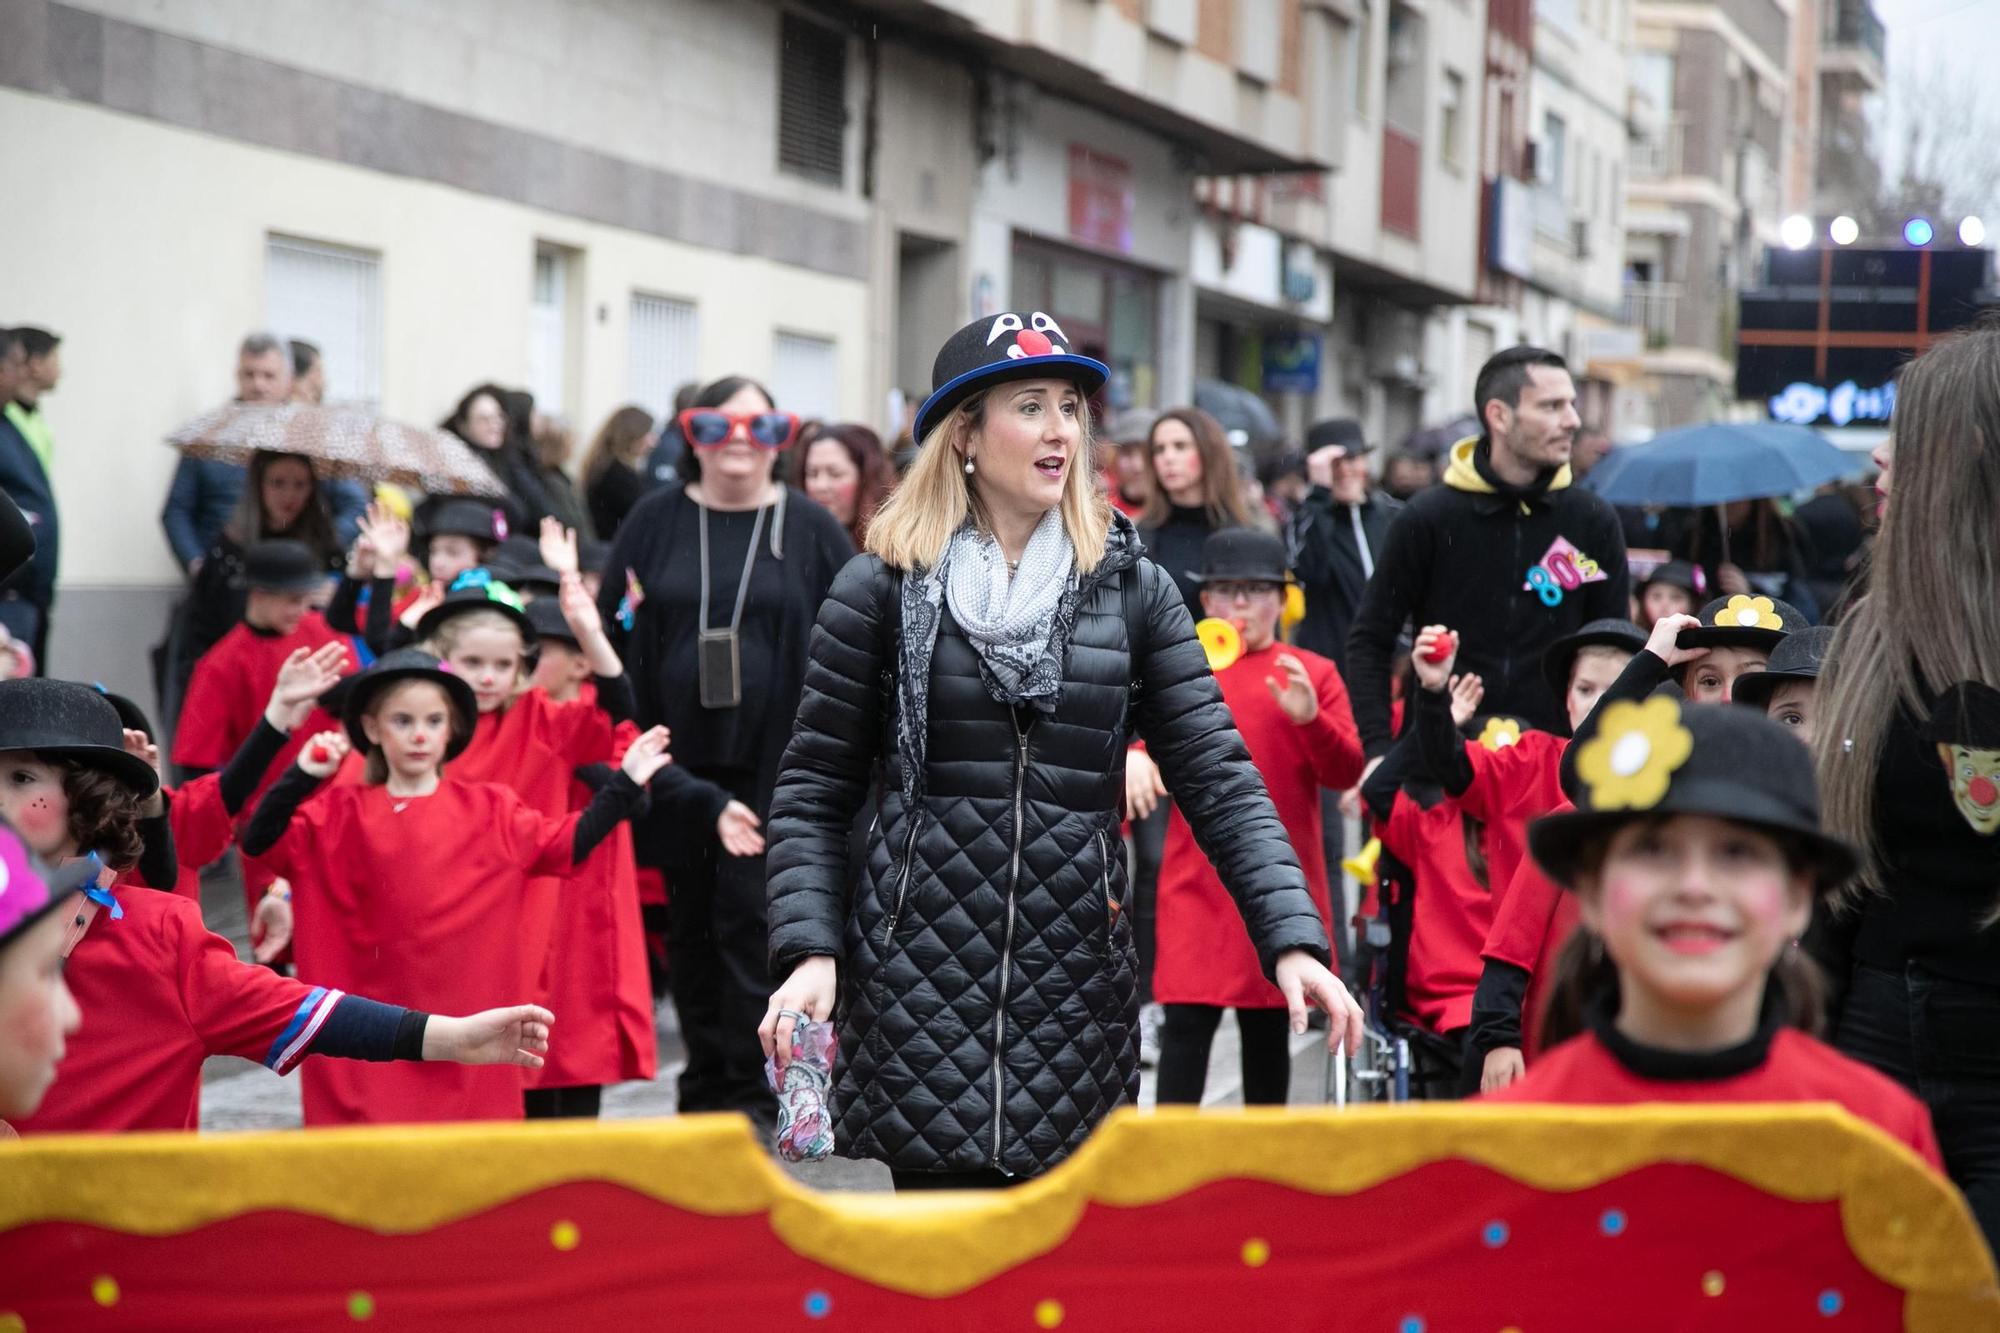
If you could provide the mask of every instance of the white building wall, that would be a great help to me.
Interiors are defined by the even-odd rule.
[[[1535,284],[1563,305],[1581,306],[1607,318],[1617,318],[1622,299],[1624,207],[1623,194],[1627,156],[1627,73],[1631,39],[1630,7],[1622,0],[1564,0],[1537,6],[1534,60],[1529,99],[1529,133],[1539,152],[1533,261]],[[1551,178],[1551,144],[1547,126],[1552,115],[1564,126],[1559,179]],[[1542,335],[1554,339],[1568,333],[1568,312],[1555,313],[1562,326],[1550,328]]]

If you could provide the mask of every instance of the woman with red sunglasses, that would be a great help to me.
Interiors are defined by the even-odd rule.
[[[703,800],[673,806],[661,801],[633,824],[640,863],[661,869],[669,885],[669,981],[690,1054],[677,1091],[681,1112],[736,1110],[747,1114],[769,1134],[777,1108],[765,1078],[757,1027],[769,995],[761,827],[803,690],[808,641],[827,588],[855,550],[834,516],[776,478],[776,466],[797,435],[797,418],[778,409],[763,385],[733,375],[707,385],[676,421],[688,448],[678,466],[681,482],[650,492],[636,504],[616,534],[599,598],[604,622],[636,688],[640,724],[672,729],[676,767],[702,781]],[[728,824],[732,850],[723,846],[719,822],[734,801],[755,814]]]

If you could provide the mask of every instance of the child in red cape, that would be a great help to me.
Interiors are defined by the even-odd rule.
[[[369,505],[326,613],[327,622],[341,632],[360,636],[375,656],[413,643],[420,618],[435,607],[463,575],[484,565],[496,546],[507,536],[506,521],[501,510],[477,501],[454,499],[441,502],[425,523],[425,570],[427,581],[399,591],[399,579],[405,572],[411,537],[410,523],[379,502]]]
[[[428,653],[406,648],[385,656],[349,686],[344,706],[346,731],[317,734],[259,805],[243,837],[244,851],[264,858],[293,885],[298,973],[321,984],[388,990],[436,1008],[473,1008],[535,986],[546,951],[524,939],[530,880],[558,876],[583,861],[615,826],[642,806],[645,785],[668,761],[664,728],[641,734],[627,750],[620,772],[579,815],[545,818],[504,785],[463,780],[444,767],[469,744],[478,714],[472,686]],[[309,1067],[302,1080],[306,1124],[520,1118],[521,1078],[514,1070],[329,1064]],[[365,784],[318,789],[349,751],[349,739],[368,754]]]
[[[161,832],[165,820],[141,820],[141,807],[158,789],[152,768],[124,750],[117,712],[94,689],[66,681],[28,680],[0,684],[0,809],[31,850],[51,861],[92,865],[92,883],[66,934],[67,979],[84,1019],[57,1067],[57,1079],[38,1111],[16,1125],[22,1133],[196,1128],[202,1060],[212,1054],[237,1054],[286,1073],[310,1054],[362,1060],[461,1060],[479,1063],[538,1065],[551,1016],[534,1006],[509,1006],[461,1019],[432,1016],[301,983],[238,960],[230,943],[204,929],[195,903],[170,892],[131,887],[121,898],[110,888],[110,872],[128,867],[141,856],[142,829]]]
[[[1485,1095],[1491,1101],[1579,1103],[1828,1101],[1873,1124],[1941,1173],[1940,1154],[1926,1107],[1896,1082],[1816,1041],[1818,977],[1794,943],[1808,925],[1815,900],[1831,892],[1856,869],[1853,849],[1820,831],[1812,756],[1781,727],[1747,709],[1688,704],[1662,696],[1608,704],[1576,741],[1577,809],[1539,820],[1529,829],[1532,854],[1552,880],[1575,892],[1584,927],[1564,951],[1547,1031],[1554,1044],[1520,1080]]]
[[[1230,623],[1241,637],[1241,656],[1214,672],[1221,691],[1304,867],[1311,897],[1330,927],[1331,913],[1319,789],[1347,790],[1359,780],[1364,760],[1344,686],[1335,665],[1323,657],[1277,642],[1276,631],[1290,577],[1281,541],[1260,531],[1238,528],[1214,532],[1203,545],[1203,569],[1197,577],[1204,615]],[[1170,817],[1159,884],[1154,996],[1164,1007],[1157,1098],[1161,1104],[1201,1103],[1211,1044],[1223,1008],[1235,1009],[1240,1034],[1244,1103],[1283,1105],[1291,1077],[1285,997],[1263,974],[1236,905],[1177,808]],[[1106,913],[1115,919],[1125,897],[1113,882],[1106,882]],[[1111,876],[1109,848],[1099,848]]]

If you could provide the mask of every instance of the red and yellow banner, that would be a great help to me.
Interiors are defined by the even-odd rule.
[[[1119,1114],[1061,1171],[1009,1193],[917,1196],[814,1194],[784,1176],[734,1117],[596,1124],[419,1127],[261,1135],[38,1139],[0,1146],[0,1331],[117,1329],[870,1329],[1064,1330],[1306,1328],[1422,1333],[1695,1328],[1972,1331],[2000,1328],[1995,1272],[1960,1197],[1898,1144],[1830,1106],[1601,1109],[1443,1105],[1305,1112]]]

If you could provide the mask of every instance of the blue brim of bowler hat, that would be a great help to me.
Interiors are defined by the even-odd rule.
[[[914,438],[920,445],[957,405],[974,393],[993,384],[1018,379],[1056,378],[1074,381],[1086,396],[1097,391],[1109,377],[1109,368],[1099,360],[1070,353],[1018,358],[981,366],[957,376],[935,390],[924,402],[918,413],[914,428]]]

